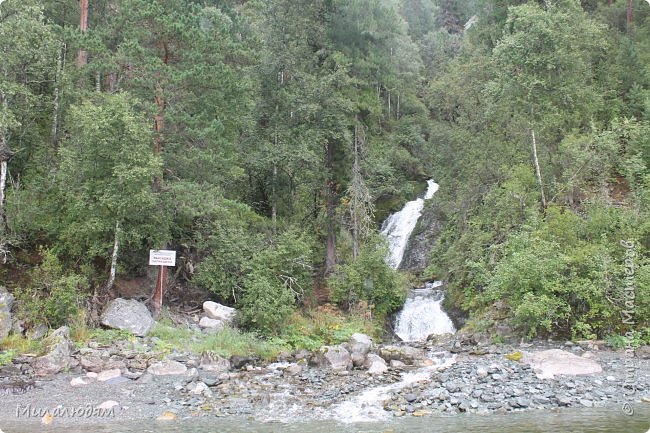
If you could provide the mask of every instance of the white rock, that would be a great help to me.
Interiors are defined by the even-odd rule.
[[[535,352],[523,352],[521,362],[528,364],[535,370],[539,370],[538,378],[552,378],[556,375],[578,375],[593,374],[602,372],[602,368],[595,360],[578,356],[569,352],[558,349],[552,349],[548,350]]]
[[[95,407],[98,409],[103,409],[105,410],[110,409],[115,406],[119,406],[119,403],[113,400],[110,400],[106,401]]]
[[[204,393],[204,391],[206,391],[210,389],[208,387],[205,383],[201,382],[197,382],[188,386],[188,393],[194,395],[200,395]]]
[[[75,377],[77,378],[73,378],[70,382],[70,385],[73,387],[82,386],[88,384],[82,377]]]
[[[136,300],[129,300],[118,298],[111,301],[107,306],[101,317],[101,323],[105,326],[116,329],[127,330],[138,336],[146,336],[149,331],[155,323],[147,307],[142,303]]]
[[[230,362],[229,360],[211,352],[205,352],[201,355],[199,367],[204,371],[219,372],[227,372],[230,367]]]
[[[203,304],[204,311],[208,318],[220,320],[229,325],[233,322],[235,317],[236,311],[234,308],[228,307],[218,303],[211,301],[205,301]]]
[[[330,368],[333,370],[347,370],[353,367],[352,359],[350,354],[346,348],[342,345],[336,346],[322,346],[317,354],[317,362],[320,367],[325,367]]]
[[[179,362],[175,361],[168,361],[164,362],[158,362],[153,364],[148,368],[148,372],[154,375],[181,375],[186,373],[187,367],[183,364]]]
[[[372,346],[372,341],[370,337],[364,334],[358,333],[354,333],[350,338],[348,345],[348,349],[351,354],[357,353],[365,356],[370,350]]]
[[[375,354],[368,354],[364,365],[368,368],[367,372],[372,375],[382,374],[388,371],[387,365],[384,359],[379,356]]]
[[[111,379],[116,378],[121,376],[121,371],[118,369],[111,369],[109,370],[104,370],[97,374],[97,380],[100,381],[106,381]]]
[[[87,372],[86,375],[86,377],[93,379],[97,379],[98,375],[98,373],[94,372]]]
[[[210,330],[215,331],[223,328],[225,325],[224,321],[219,319],[215,319],[208,317],[202,317],[199,322],[199,327],[205,330]]]

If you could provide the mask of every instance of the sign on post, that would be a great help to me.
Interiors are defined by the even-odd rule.
[[[175,266],[176,251],[172,250],[150,250],[149,265],[168,266]]]
[[[149,265],[160,266],[157,280],[152,299],[152,307],[154,315],[157,316],[160,312],[162,304],[165,283],[166,281],[166,267],[175,266],[176,251],[172,250],[150,250]]]

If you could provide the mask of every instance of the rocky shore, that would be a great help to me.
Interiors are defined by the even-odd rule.
[[[508,412],[531,410],[556,410],[568,407],[600,407],[628,402],[633,406],[648,403],[650,394],[650,354],[647,346],[638,349],[635,358],[626,358],[622,351],[610,351],[598,342],[568,343],[542,343],[520,346],[479,344],[469,336],[449,335],[428,342],[411,345],[375,345],[363,334],[355,334],[349,343],[310,352],[304,350],[282,355],[273,364],[248,357],[223,358],[213,353],[174,353],[163,355],[153,351],[154,343],[149,337],[138,338],[137,347],[125,341],[106,346],[94,345],[77,350],[67,345],[67,365],[63,372],[48,375],[42,360],[24,355],[0,369],[0,422],[85,423],[102,424],[117,421],[145,419],[179,419],[187,417],[244,417],[261,421],[300,419],[331,419],[344,422],[383,419],[406,416],[425,417],[439,414]],[[60,344],[66,345],[65,330],[59,332]]]

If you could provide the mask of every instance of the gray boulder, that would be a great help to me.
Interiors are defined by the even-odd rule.
[[[147,369],[148,373],[158,376],[165,375],[184,375],[187,371],[187,367],[183,364],[179,362],[175,361],[162,361],[153,364]]]
[[[348,350],[353,354],[358,353],[364,356],[368,354],[372,346],[372,339],[368,336],[364,334],[360,333],[354,333],[350,338],[348,345]]]
[[[205,313],[208,318],[222,321],[226,325],[232,325],[235,319],[236,315],[236,309],[229,307],[223,305],[212,301],[205,301],[203,304],[203,308]]]
[[[203,352],[201,356],[199,366],[202,370],[206,371],[217,372],[225,372],[229,370],[231,365],[229,360],[218,355],[212,352]]]
[[[557,375],[583,375],[601,373],[603,368],[594,360],[583,356],[581,357],[566,351],[558,349],[549,349],[549,350],[534,352],[522,352],[521,362],[530,365],[537,373],[538,378],[553,378]]]
[[[54,331],[51,335],[46,338],[45,345],[48,349],[48,354],[36,358],[32,366],[35,372],[35,375],[40,377],[52,375],[72,366],[72,361],[71,356],[76,350],[74,343],[70,339],[69,335],[70,331],[66,325]]]
[[[214,319],[207,317],[202,317],[199,322],[199,327],[203,330],[207,332],[215,332],[221,330],[225,325],[224,321],[218,319]]]
[[[379,354],[385,361],[389,362],[395,360],[411,365],[418,361],[422,361],[428,359],[424,350],[409,346],[384,346],[379,349]]]
[[[372,375],[378,374],[382,374],[388,371],[388,368],[385,360],[379,356],[375,354],[368,354],[365,361],[364,366],[368,369],[368,373]]]
[[[110,328],[123,330],[127,330],[138,336],[146,336],[149,331],[155,322],[146,306],[142,303],[136,300],[129,300],[118,298],[110,302],[101,317],[101,324]]]
[[[650,345],[639,346],[635,351],[635,356],[641,359],[650,359]]]
[[[316,355],[315,359],[317,366],[330,368],[334,370],[346,370],[351,369],[353,365],[352,358],[349,351],[342,345],[336,346],[322,346]]]
[[[13,304],[14,298],[4,287],[0,286],[0,339],[7,337],[11,330],[12,326],[11,309]]]

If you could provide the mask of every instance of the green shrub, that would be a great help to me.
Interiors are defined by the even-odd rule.
[[[542,330],[548,334],[553,330],[559,320],[565,321],[569,311],[568,307],[559,299],[545,294],[537,296],[531,293],[526,293],[521,301],[514,311],[514,323],[522,327],[528,337],[535,337]]]
[[[52,328],[56,328],[67,323],[78,315],[83,298],[82,289],[87,279],[77,273],[65,273],[57,256],[51,250],[42,250],[43,262],[30,273],[31,285],[26,288],[19,288],[15,292],[18,303],[18,316],[29,325],[44,323]]]
[[[278,237],[277,243],[272,244],[257,254],[251,262],[251,271],[243,280],[244,293],[238,305],[241,310],[241,319],[243,324],[262,331],[266,334],[277,334],[289,315],[294,311],[297,302],[303,299],[307,290],[311,289],[312,270],[310,265],[312,252],[310,243],[297,233],[287,232]]]
[[[14,358],[17,354],[14,350],[5,350],[1,352],[0,353],[0,367],[5,365],[11,363]]]
[[[374,306],[374,312],[381,317],[401,307],[404,303],[406,282],[399,272],[389,267],[384,261],[388,251],[383,239],[374,238],[361,248],[356,260],[337,266],[335,272],[328,280],[328,284],[331,290],[330,295],[330,300],[349,309],[360,301],[366,301]]]

